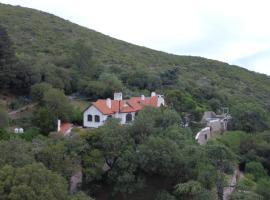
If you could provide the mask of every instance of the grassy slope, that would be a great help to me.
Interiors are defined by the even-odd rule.
[[[163,70],[172,66],[180,66],[180,77],[185,85],[195,84],[198,85],[209,85],[219,90],[221,94],[226,94],[230,102],[243,101],[259,102],[260,104],[269,108],[270,88],[270,79],[268,76],[251,72],[247,70],[235,66],[231,66],[225,63],[198,57],[186,56],[178,56],[165,53],[134,45],[115,39],[92,30],[82,27],[60,18],[49,14],[31,9],[0,4],[0,23],[7,28],[15,47],[16,51],[18,57],[28,57],[33,60],[37,59],[41,60],[49,57],[52,60],[61,60],[61,55],[70,55],[72,52],[72,47],[75,41],[82,39],[87,42],[90,42],[93,48],[96,59],[100,62],[109,66],[118,66],[130,69],[136,66],[145,66],[150,70]]]

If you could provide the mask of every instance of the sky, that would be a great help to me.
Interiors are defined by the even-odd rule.
[[[179,55],[188,55],[199,56],[222,61],[244,67],[250,70],[270,75],[270,26],[269,24],[270,14],[269,10],[270,6],[270,0],[75,0],[0,0],[1,3],[16,5],[38,9],[58,16],[78,24],[100,32],[115,38],[139,45]]]

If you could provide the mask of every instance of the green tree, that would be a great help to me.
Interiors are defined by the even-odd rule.
[[[61,91],[57,89],[51,89],[44,93],[44,99],[43,97],[44,105],[48,110],[50,112],[58,119],[60,119],[64,121],[69,121],[72,115],[73,109],[64,93]]]
[[[79,193],[72,194],[68,200],[95,200],[89,196],[88,197],[85,193],[81,192],[77,192]]]
[[[94,76],[96,72],[94,70],[90,70],[94,67],[94,63],[93,50],[90,43],[88,43],[82,40],[77,40],[74,46],[74,48],[73,55],[72,55],[75,66],[79,69],[80,73],[87,73],[87,75],[91,75]]]
[[[257,184],[256,191],[258,194],[263,196],[264,198],[264,200],[269,200],[270,198],[270,180],[268,176],[267,178],[263,178],[259,180]]]
[[[9,120],[8,115],[6,111],[0,107],[0,128],[6,128],[8,126],[9,122]]]
[[[247,163],[245,168],[245,172],[248,173],[252,174],[254,176],[255,180],[260,180],[258,179],[267,177],[267,173],[263,166],[260,162],[253,161],[248,163]]]
[[[60,174],[68,180],[71,176],[72,174],[79,165],[80,161],[80,156],[77,154],[80,153],[75,151],[76,147],[75,145],[71,147],[68,146],[67,142],[64,138],[54,139],[37,138],[35,141],[35,157],[38,162],[42,162],[48,169],[58,173],[59,174]],[[74,144],[75,142],[76,138],[75,140],[74,138]],[[43,140],[41,141],[38,140]]]
[[[15,55],[15,53],[12,47],[12,44],[8,34],[6,30],[3,26],[0,25],[0,88],[9,88],[13,86],[13,82],[15,78],[16,72],[14,68],[16,60]]]
[[[238,192],[234,192],[229,196],[229,200],[262,200],[263,198],[263,197],[253,192],[249,191],[249,192],[240,191]]]
[[[268,129],[269,127],[269,117],[266,112],[260,105],[252,103],[238,103],[233,107],[232,112],[233,119],[232,120],[232,125],[234,129],[241,130],[248,132],[261,132]]]
[[[176,185],[174,193],[179,198],[177,199],[189,200],[187,199],[192,199],[196,198],[196,196],[200,195],[201,192],[202,194],[203,189],[200,183],[196,181],[190,181],[186,183],[181,183]]]
[[[48,91],[52,89],[52,86],[50,84],[43,82],[44,83],[39,83],[32,86],[31,89],[31,96],[33,100],[41,104],[43,103],[44,98],[44,94]]]
[[[224,177],[224,173],[231,173],[233,170],[233,165],[235,160],[235,156],[232,151],[225,146],[224,145],[214,144],[208,144],[204,147],[206,147],[206,153],[210,163],[213,165],[216,171],[216,178],[215,183],[217,190],[218,200],[223,200],[224,182],[225,182]]]
[[[57,129],[57,117],[51,110],[46,107],[40,107],[36,112],[34,116],[34,123],[40,130],[42,134],[47,135],[52,131],[56,131]]]
[[[34,162],[34,154],[33,152],[31,143],[29,143],[21,139],[10,139],[12,140],[4,141],[0,141],[0,167],[4,166],[6,164],[16,167],[21,167],[27,164],[30,164]]]
[[[20,168],[15,168],[11,166],[7,165],[1,168],[0,173],[0,183],[1,187],[0,194],[0,199],[3,200],[23,200],[21,199],[30,200],[36,199],[43,200],[65,200],[68,198],[68,194],[67,190],[68,186],[66,181],[60,176],[48,170],[41,164],[34,163]]]
[[[103,97],[108,97],[112,96],[114,92],[122,91],[123,89],[123,85],[122,83],[116,75],[104,72],[100,75],[99,80],[103,85],[104,88],[103,93]]]
[[[90,182],[92,181],[101,179],[103,172],[103,167],[105,163],[105,160],[101,151],[97,149],[94,149],[92,150],[87,151],[83,154],[82,159],[83,171],[85,182]]]
[[[149,136],[145,141],[145,142],[138,147],[138,157],[140,165],[140,168],[150,174],[159,174],[165,176],[176,177],[180,171],[184,164],[183,154],[181,152],[179,147],[176,142],[170,139],[158,136]]]

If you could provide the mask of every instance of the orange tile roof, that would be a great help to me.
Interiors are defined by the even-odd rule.
[[[73,124],[69,123],[62,123],[60,127],[60,131],[59,132],[64,134],[65,133],[71,128],[73,127]]]
[[[111,100],[111,108],[108,107],[106,103],[106,100],[102,99],[97,100],[97,101],[92,104],[93,105],[101,112],[104,114],[109,115],[117,112],[121,112],[125,113],[130,112],[136,112],[142,109],[144,105],[145,106],[150,106],[157,107],[157,96],[152,96],[154,97],[145,97],[143,101],[141,98],[142,97],[133,97],[129,99],[125,100]]]

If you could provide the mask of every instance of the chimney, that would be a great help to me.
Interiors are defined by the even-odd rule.
[[[145,96],[143,95],[141,95],[141,100],[144,101],[145,100]]]
[[[122,92],[118,92],[120,93],[114,93],[114,100],[122,100]]]
[[[164,97],[163,95],[158,95],[157,102],[157,107],[158,107],[162,106],[160,105],[165,106],[165,102]]]
[[[151,92],[151,97],[152,97],[156,96],[156,92]]]
[[[60,132],[61,126],[61,120],[59,118],[57,121],[57,132]]]
[[[110,98],[107,98],[106,100],[106,104],[110,109],[112,106],[112,102]]]

